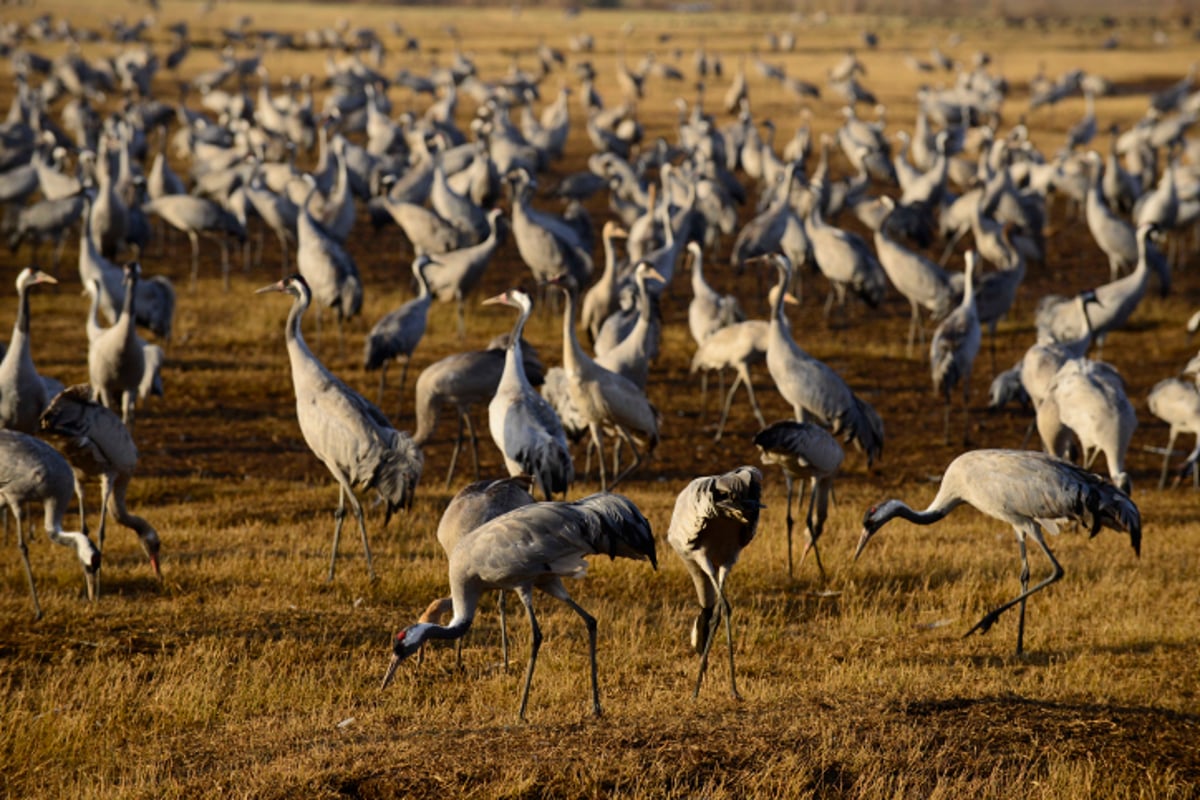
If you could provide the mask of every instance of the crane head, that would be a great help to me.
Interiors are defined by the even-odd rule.
[[[397,633],[393,640],[393,656],[386,671],[380,689],[385,689],[391,682],[400,663],[419,650],[426,633],[430,628],[435,627],[430,623],[418,623]]]

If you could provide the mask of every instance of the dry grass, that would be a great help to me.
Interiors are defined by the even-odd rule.
[[[931,529],[896,524],[877,537],[858,564],[850,560],[863,508],[889,495],[924,504],[956,448],[940,445],[941,409],[929,391],[926,362],[902,355],[908,309],[894,293],[877,317],[857,308],[844,326],[826,329],[812,292],[794,319],[797,337],[879,407],[889,430],[884,462],[868,473],[861,455],[850,454],[823,546],[829,581],[821,585],[811,564],[792,581],[785,574],[783,482],[771,472],[760,534],[730,580],[743,702],[729,700],[722,639],[701,699],[689,697],[696,663],[686,643],[695,601],[685,571],[663,543],[660,569],[599,560],[572,592],[599,620],[603,719],[591,719],[585,699],[586,638],[573,613],[540,600],[546,637],[525,725],[516,720],[516,701],[529,630],[514,620],[514,664],[500,667],[495,605],[486,599],[457,671],[450,648],[434,648],[421,668],[407,663],[388,692],[377,690],[392,633],[445,590],[445,563],[432,534],[450,492],[440,486],[452,443],[452,420],[426,451],[427,472],[414,507],[384,530],[377,509],[369,521],[380,580],[369,584],[355,536],[347,536],[336,582],[324,583],[336,489],[298,436],[281,333],[287,303],[250,291],[276,278],[271,265],[241,274],[223,294],[209,248],[197,291],[186,291],[186,244],[173,240],[146,253],[144,269],[178,278],[180,307],[166,380],[168,396],[139,415],[140,472],[129,501],[163,533],[165,583],[156,585],[132,535],[116,529],[109,538],[102,601],[86,605],[75,559],[40,535],[30,550],[46,616],[32,623],[26,587],[11,543],[0,576],[0,762],[5,795],[27,797],[511,797],[636,795],[694,797],[1194,797],[1200,784],[1197,601],[1200,591],[1196,492],[1154,490],[1158,459],[1141,448],[1164,444],[1167,430],[1143,409],[1147,390],[1191,355],[1181,324],[1200,298],[1193,257],[1169,298],[1147,297],[1130,330],[1111,336],[1106,355],[1123,371],[1141,419],[1130,463],[1147,535],[1140,561],[1122,536],[1067,533],[1052,541],[1067,577],[1030,601],[1026,657],[1012,656],[1016,619],[1004,618],[988,636],[961,638],[979,614],[1017,592],[1018,557],[1011,532],[965,508]],[[666,303],[665,349],[652,378],[651,398],[665,413],[663,441],[653,461],[623,487],[663,535],[676,493],[692,476],[754,462],[752,416],[739,408],[723,443],[711,444],[712,415],[701,421],[680,288]],[[1122,51],[1099,52],[1095,27],[1016,32],[963,20],[961,56],[985,46],[1014,84],[1005,122],[1015,122],[1039,59],[1052,76],[1075,64],[1105,74],[1126,90],[1099,103],[1101,122],[1130,123],[1145,106],[1139,91],[1175,80],[1199,54],[1190,44],[1150,50],[1148,29],[1127,30]],[[894,126],[910,126],[917,78],[901,66],[902,55],[944,40],[948,29],[888,19],[836,21],[821,30],[801,30],[801,52],[772,58],[815,80],[866,23],[880,31],[884,45],[864,58]],[[589,12],[570,22],[548,13],[472,10],[453,19],[486,74],[507,68],[510,51],[586,29],[597,34],[600,90],[610,97],[621,15]],[[363,219],[353,248],[368,291],[363,319],[352,324],[345,354],[309,326],[314,349],[338,374],[373,397],[375,377],[361,371],[358,350],[368,324],[408,297],[408,245],[396,229],[371,232]],[[1032,268],[1015,316],[1000,327],[998,366],[1010,365],[1029,342],[1036,297],[1106,280],[1107,265],[1059,204],[1046,266]],[[68,382],[84,380],[83,315],[70,247],[60,289],[34,296],[34,356],[41,370]],[[637,58],[667,26],[687,53],[701,35],[727,58],[789,22],[783,17],[695,16],[637,15],[628,57]],[[237,3],[200,17],[195,6],[166,4],[163,22],[187,16],[201,38],[245,12],[259,25],[286,28],[332,22],[341,7]],[[456,341],[452,306],[436,306],[413,370],[508,328],[512,314],[472,307],[467,342]],[[426,44],[426,54],[392,57],[388,70],[448,57],[441,11],[371,8],[354,9],[356,25],[399,19]],[[1026,418],[976,412],[972,438],[978,446],[1016,446]],[[1029,119],[1037,143],[1052,150],[1083,106],[1074,100]],[[754,108],[790,135],[798,107],[752,77]],[[649,135],[670,135],[675,87],[656,86],[640,110]],[[510,243],[490,270],[484,292],[529,280]],[[549,363],[558,362],[559,322],[539,315],[526,332]],[[321,70],[317,55],[268,54],[272,75]],[[12,15],[67,11],[76,20],[98,25],[98,12],[80,5],[46,3]],[[714,257],[709,280],[740,292],[752,310],[755,281],[723,274]],[[756,373],[768,418],[788,414],[763,371]],[[579,168],[588,146],[578,125],[560,174]],[[383,407],[401,428],[412,429],[411,397],[398,414],[394,392]],[[835,102],[812,104],[819,130],[838,124]],[[488,442],[481,447],[485,476],[503,469]],[[990,372],[985,353],[974,386],[982,398]],[[186,67],[204,70],[216,57],[200,49]],[[3,255],[5,286],[23,261]],[[5,301],[0,326],[10,325],[14,309]]]

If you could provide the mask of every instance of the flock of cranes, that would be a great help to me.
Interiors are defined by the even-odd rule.
[[[951,393],[963,393],[963,445],[971,439],[970,392],[985,327],[990,335],[993,374],[998,323],[1012,313],[1031,263],[1047,263],[1046,222],[1051,213],[1083,216],[1110,281],[1038,302],[1036,341],[1006,378],[1028,396],[1044,451],[971,450],[951,461],[926,512],[891,499],[868,510],[857,552],[891,518],[931,525],[963,502],[1014,528],[1022,556],[1021,595],[993,610],[970,630],[985,632],[1009,607],[1020,606],[1017,651],[1023,650],[1025,601],[1064,575],[1042,534],[1066,520],[1128,532],[1138,553],[1142,528],[1125,459],[1138,418],[1117,368],[1087,356],[1136,314],[1154,273],[1164,294],[1200,215],[1200,154],[1187,135],[1200,110],[1190,76],[1153,98],[1146,118],[1125,132],[1113,128],[1107,157],[1087,149],[1098,134],[1094,83],[1074,74],[1052,85],[1029,109],[1084,90],[1088,110],[1058,153],[1039,152],[1024,124],[1006,127],[1001,112],[1009,86],[982,54],[959,68],[953,89],[921,89],[914,130],[889,133],[883,106],[871,122],[855,109],[877,100],[859,81],[866,68],[852,51],[829,71],[829,89],[847,100],[834,134],[811,131],[811,113],[781,153],[774,146],[775,124],[751,113],[762,84],[739,66],[725,95],[725,121],[705,108],[712,57],[698,55],[695,99],[678,98],[678,127],[650,143],[638,119],[636,99],[684,74],[652,56],[631,70],[622,50],[615,77],[626,102],[600,96],[586,48],[573,59],[584,103],[573,113],[564,56],[541,45],[537,70],[487,78],[456,42],[451,66],[387,77],[380,71],[384,42],[371,31],[342,63],[328,59],[325,104],[318,111],[310,75],[272,95],[262,50],[239,60],[231,42],[219,69],[193,77],[179,103],[153,95],[153,78],[161,66],[139,29],[109,75],[74,52],[50,62],[23,46],[12,50],[17,89],[0,141],[0,198],[16,210],[9,243],[62,241],[79,225],[79,283],[90,296],[86,386],[63,387],[38,374],[31,356],[30,289],[59,279],[34,267],[16,277],[18,314],[0,371],[0,495],[11,512],[36,614],[41,616],[22,525],[25,503],[42,502],[50,540],[74,547],[95,597],[108,516],[134,531],[159,576],[160,533],[125,507],[136,459],[135,405],[160,386],[177,300],[170,278],[141,272],[168,227],[189,238],[193,287],[204,263],[200,237],[218,240],[225,288],[230,289],[230,236],[251,269],[254,233],[274,233],[285,277],[258,291],[292,296],[283,331],[300,433],[340,488],[327,578],[332,581],[347,504],[356,519],[369,575],[375,576],[361,491],[374,490],[385,507],[383,524],[413,504],[441,409],[453,406],[459,429],[445,484],[451,484],[467,427],[477,480],[482,476],[472,410],[486,405],[490,433],[509,476],[470,484],[447,508],[437,535],[449,560],[450,598],[435,600],[419,622],[396,635],[384,687],[427,639],[460,639],[471,627],[483,590],[514,590],[525,605],[533,636],[518,713],[525,715],[542,635],[532,606],[535,588],[564,602],[584,621],[589,638],[591,708],[600,714],[596,619],[570,597],[561,579],[581,576],[591,554],[658,562],[651,524],[631,499],[611,491],[635,475],[650,476],[656,448],[672,437],[655,383],[667,308],[684,306],[705,395],[710,372],[735,371],[714,434],[721,440],[740,385],[762,430],[752,438],[763,464],[780,466],[785,476],[788,573],[793,575],[794,482],[810,481],[801,567],[810,550],[824,576],[818,547],[847,443],[861,451],[869,471],[885,454],[886,398],[805,350],[815,330],[788,317],[806,271],[827,286],[826,325],[869,325],[893,289],[909,303],[907,353],[927,336],[923,312],[938,323],[927,352],[933,390],[945,399],[944,436],[950,442]],[[700,606],[691,637],[700,659],[695,694],[700,692],[718,626],[724,620],[732,694],[737,697],[728,574],[755,535],[767,492],[755,466],[705,465],[679,495],[665,536],[692,576]],[[467,309],[507,234],[528,276],[509,274],[510,285],[537,283],[541,306],[562,313],[561,365],[547,369],[523,335],[535,306],[531,293],[514,287],[482,302],[514,308],[518,316],[507,338],[427,364],[416,381],[413,434],[398,429],[405,404],[387,402],[387,366],[401,360],[400,397],[435,303],[455,303],[459,342],[467,338]],[[364,340],[363,369],[381,371],[375,405],[333,372],[306,343],[301,324],[310,305],[336,319],[340,362],[366,294],[390,290],[363,280],[359,217],[399,229],[410,248],[418,295],[378,320]],[[1171,425],[1160,486],[1178,433],[1200,434],[1200,365],[1166,380],[1150,396],[1150,411]],[[560,176],[561,213],[550,210],[537,191],[566,153],[572,128],[585,127],[595,151],[582,172]],[[102,480],[99,544],[62,526],[72,496],[93,476]],[[794,418],[767,423],[755,394],[753,367],[761,364]],[[754,56],[761,79],[814,99],[821,90]],[[394,114],[389,91],[396,86],[433,97],[422,113]],[[1030,588],[1026,541],[1033,539],[1053,566],[1050,576]],[[744,277],[740,301],[707,282],[726,263]],[[123,107],[103,117],[92,108],[117,82],[126,94]],[[168,71],[190,57],[187,26],[176,26]],[[594,454],[600,494],[567,500],[589,478]],[[535,113],[552,74],[564,88]],[[835,145],[854,172],[835,178]],[[947,268],[966,236],[965,270]],[[571,445],[586,438],[587,463],[580,469]],[[1066,195],[1075,208],[1054,209],[1050,191]],[[690,299],[675,273],[690,264]],[[1104,454],[1108,480],[1087,470]],[[598,212],[603,263],[594,258]],[[40,432],[60,442],[60,452],[33,436]],[[312,171],[297,164],[316,147]]]

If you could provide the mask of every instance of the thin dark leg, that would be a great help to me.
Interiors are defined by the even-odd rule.
[[[530,655],[524,680],[519,710],[519,718],[524,720],[532,678],[536,664],[537,655],[542,641],[542,634],[537,622],[533,607],[531,590],[527,587],[519,587],[516,591],[525,606],[530,624],[532,637]]]
[[[332,582],[334,575],[336,559],[343,524],[346,511],[345,504],[345,500],[346,488],[339,483],[339,503],[334,513],[335,521],[335,526],[330,566],[327,578],[327,582]]]

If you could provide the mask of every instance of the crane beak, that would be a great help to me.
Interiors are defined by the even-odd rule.
[[[861,534],[854,556],[854,560],[857,560],[872,535],[868,529],[864,527]]]
[[[784,303],[792,305],[800,305],[800,301],[790,292],[784,292],[783,299]]]
[[[98,595],[97,578],[97,574],[95,570],[84,570],[85,575],[86,589],[89,602],[95,602]]]
[[[646,272],[646,276],[656,280],[664,285],[668,282],[665,277],[653,267],[650,267]]]
[[[260,288],[255,291],[256,294],[261,294],[271,292],[286,292],[285,284],[282,280],[273,284]]]
[[[507,293],[501,293],[501,294],[482,300],[481,305],[503,304],[507,304]]]
[[[33,275],[35,283],[44,283],[57,284],[58,280],[52,276],[39,270]]]
[[[386,671],[382,681],[380,689],[382,690],[386,689],[391,682],[398,667],[402,659],[397,655],[393,655],[392,659]]]

